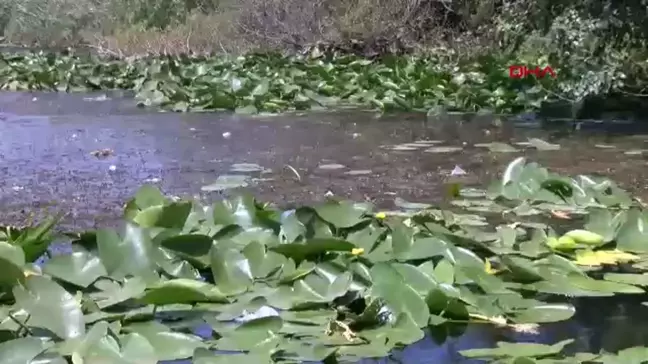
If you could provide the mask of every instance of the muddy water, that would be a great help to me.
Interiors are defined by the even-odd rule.
[[[449,171],[458,165],[468,173],[463,179],[466,184],[479,186],[491,180],[515,156],[524,155],[558,172],[609,175],[639,196],[648,197],[648,131],[636,126],[603,127],[597,124],[584,124],[578,132],[570,128],[543,128],[538,123],[504,121],[501,127],[490,117],[448,117],[441,120],[427,120],[419,115],[386,116],[377,119],[370,113],[336,113],[257,118],[215,114],[182,114],[160,113],[138,109],[131,99],[116,97],[101,101],[88,95],[0,93],[0,214],[2,223],[21,223],[29,212],[55,209],[70,212],[65,222],[65,228],[86,228],[114,223],[119,216],[122,204],[143,182],[155,183],[169,194],[215,199],[221,196],[214,192],[201,192],[201,187],[212,183],[220,176],[233,174],[232,165],[244,163],[259,165],[264,171],[251,172],[253,182],[246,189],[262,199],[284,205],[322,200],[327,192],[356,200],[369,200],[386,209],[392,209],[396,198],[419,202],[440,202],[443,198],[443,185]],[[492,346],[499,340],[526,340],[551,343],[570,337],[578,338],[573,350],[617,350],[623,347],[648,343],[648,332],[637,323],[648,309],[637,302],[585,301],[579,303],[578,317],[566,323],[545,326],[538,334],[513,333],[482,326],[470,327],[462,337],[438,345],[430,337],[394,355],[404,363],[463,363],[456,350]],[[519,152],[495,153],[474,144],[498,141],[508,143],[525,142],[530,138],[539,138],[561,145],[561,150],[542,151],[517,145]],[[425,152],[429,147],[460,147],[459,151],[442,153]],[[108,148],[114,152],[105,157],[94,157],[91,152]],[[407,144],[422,140],[428,141],[414,146]],[[331,164],[341,164],[341,168],[329,169]],[[298,178],[286,165],[298,171]]]
[[[247,189],[261,199],[283,204],[321,200],[329,191],[338,196],[359,200],[371,200],[383,208],[392,208],[396,198],[420,202],[434,202],[442,199],[444,181],[448,172],[458,165],[469,173],[463,178],[466,184],[482,185],[494,177],[515,156],[523,154],[559,172],[574,173],[597,173],[611,176],[640,195],[648,193],[646,182],[648,154],[639,151],[648,148],[648,136],[609,135],[603,132],[579,131],[576,135],[561,131],[516,126],[510,121],[497,128],[489,117],[451,117],[442,121],[407,115],[388,116],[377,119],[369,113],[344,113],[256,118],[214,114],[184,114],[160,113],[138,109],[130,98],[120,98],[104,101],[91,100],[88,95],[0,93],[0,174],[0,204],[4,223],[24,220],[26,211],[59,210],[70,212],[65,224],[72,228],[84,228],[112,223],[119,216],[121,205],[144,182],[156,183],[167,193],[211,199],[220,197],[218,193],[201,193],[201,187],[213,183],[220,175],[231,175],[232,165],[244,163],[259,165],[266,171],[250,173],[257,178]],[[541,151],[520,147],[520,153],[494,153],[474,144],[496,141],[512,143],[527,141],[531,136],[562,145],[558,151]],[[434,146],[459,146],[461,151],[445,153],[425,152],[426,147],[395,150],[390,148],[419,140],[435,141]],[[90,154],[101,149],[113,150],[110,156],[98,158]],[[344,165],[338,169],[317,168],[332,164]],[[300,179],[285,165],[295,167]]]

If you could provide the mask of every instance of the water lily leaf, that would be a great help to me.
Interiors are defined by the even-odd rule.
[[[332,170],[343,169],[347,167],[341,164],[322,164],[317,167],[319,169],[328,170]]]
[[[191,279],[185,279],[179,278],[161,282],[147,290],[139,299],[144,304],[162,305],[184,303],[212,302],[215,303],[227,303],[228,301],[225,295],[219,291],[217,287],[211,284]]]
[[[277,335],[283,326],[283,321],[281,317],[275,316],[270,316],[254,319],[246,322],[238,326],[234,330],[224,334],[224,337],[219,340],[218,344],[220,350],[241,351],[246,351],[251,350],[261,353],[267,351],[258,349],[268,349],[276,347],[279,341]]]
[[[0,344],[0,361],[7,363],[32,363],[35,358],[46,349],[45,343],[36,337],[25,337],[6,341]]]
[[[557,354],[561,352],[565,347],[573,342],[573,339],[564,340],[552,345],[548,345],[532,343],[517,343],[497,342],[497,348],[489,349],[473,349],[460,351],[461,355],[468,358],[491,358],[514,357],[539,357]]]
[[[17,286],[12,290],[16,300],[16,305],[29,313],[29,325],[35,327],[40,327],[49,330],[61,338],[66,339],[76,338],[85,335],[85,322],[80,302],[57,283],[43,276],[30,276],[25,279],[25,286]]]
[[[627,212],[625,221],[620,227],[616,237],[617,248],[624,251],[633,252],[648,252],[648,215],[638,209],[632,209]]]
[[[525,310],[516,311],[512,312],[513,316],[513,321],[517,323],[545,323],[562,321],[570,319],[575,314],[576,310],[572,305],[564,304],[548,304],[544,305],[539,305],[524,309]]]
[[[133,221],[142,227],[148,228],[152,227],[171,228],[183,228],[188,217],[191,212],[192,206],[192,202],[175,202],[164,205],[157,205],[148,207],[135,214]]]
[[[392,251],[396,257],[405,256],[409,252],[412,247],[414,243],[414,237],[413,230],[402,223],[402,222],[398,221],[393,223],[390,227],[392,233],[386,238],[391,240]]]
[[[84,288],[86,288],[100,277],[107,275],[107,272],[98,256],[92,254],[82,248],[77,247],[75,252],[68,255],[58,255],[53,257],[44,264],[43,268],[43,272],[51,276]]]
[[[475,144],[475,147],[484,147],[495,153],[507,153],[516,152],[519,150],[509,144],[497,142],[493,142],[491,143],[487,143]]]
[[[131,333],[126,335],[120,336],[121,351],[120,355],[121,359],[126,361],[129,363],[154,364],[158,362],[157,354],[156,354],[155,349],[144,336],[136,333]],[[96,354],[96,357],[101,358],[102,356]]]
[[[428,306],[422,297],[405,281],[403,276],[392,266],[388,263],[377,263],[370,270],[373,283],[372,289],[375,295],[382,298],[389,309],[396,315],[403,313],[407,313],[419,328],[427,325],[429,314]]]
[[[100,309],[108,308],[136,297],[143,293],[146,288],[146,284],[140,277],[135,277],[126,280],[122,285],[112,280],[107,279],[103,280],[99,280],[93,285],[101,291],[91,294],[91,295]]]
[[[560,145],[550,143],[541,139],[535,138],[529,138],[529,144],[539,150],[543,151],[554,150],[558,150],[560,149]]]
[[[249,185],[249,177],[244,175],[223,175],[218,177],[214,183],[201,187],[201,191],[208,192],[215,192],[222,191],[235,188],[246,187]]]
[[[321,239],[310,239],[302,243],[281,244],[276,246],[269,247],[269,249],[299,262],[309,256],[315,255],[327,252],[350,252],[357,246],[345,240],[332,238],[328,239],[323,238]]]
[[[213,223],[220,225],[237,225],[243,228],[249,228],[257,225],[257,209],[254,198],[248,194],[242,194],[229,199],[216,202],[212,207]]]
[[[7,287],[11,287],[18,283],[24,282],[25,275],[24,277],[23,267],[25,264],[25,256],[23,251],[20,247],[12,245],[4,241],[0,241],[0,284]]]
[[[122,239],[115,231],[109,230],[101,230],[97,232],[96,238],[99,256],[109,275],[118,278],[122,278],[128,275],[140,276],[144,278],[148,281],[156,281],[158,277],[155,273],[156,264],[154,258],[154,249],[149,235],[140,227],[131,223],[126,223]]]
[[[184,234],[182,235],[176,235],[166,238],[160,242],[161,246],[170,250],[181,253],[188,256],[195,257],[202,257],[208,255],[212,246],[214,241],[212,237],[200,234]]]
[[[438,262],[434,269],[434,276],[438,281],[439,283],[444,284],[452,285],[454,282],[454,271],[455,273],[454,265],[446,259],[442,259],[442,260]]]
[[[581,250],[576,253],[576,258],[574,261],[575,264],[585,266],[600,266],[605,264],[608,265],[615,265],[619,263],[625,263],[641,259],[638,256],[617,250],[599,250],[595,251],[587,250]]]
[[[324,220],[332,224],[338,228],[349,228],[358,224],[364,220],[364,216],[370,212],[367,205],[348,202],[338,202],[330,201],[315,208],[316,213]]]
[[[603,278],[608,281],[623,283],[633,285],[648,286],[648,273],[641,274],[621,273],[605,273]]]
[[[193,355],[192,364],[228,364],[233,361],[239,364],[274,364],[275,362],[271,357],[271,353],[258,353],[254,352],[248,353],[214,353],[205,349],[196,349]]]
[[[605,293],[616,293],[635,294],[644,293],[645,291],[638,287],[627,284],[609,281],[591,279],[585,276],[581,275],[569,274],[567,278],[570,284],[581,289]]]
[[[194,335],[171,331],[165,326],[161,324],[153,322],[135,323],[124,327],[125,331],[139,334],[147,340],[154,349],[158,360],[160,361],[169,360],[174,360],[190,358],[196,348],[206,348],[207,346],[200,338]]]
[[[241,163],[237,164],[234,164],[230,167],[230,171],[235,172],[245,173],[250,172],[260,172],[265,170],[266,169],[257,164],[245,163]]]
[[[233,295],[243,293],[250,287],[254,280],[249,262],[245,255],[234,249],[228,248],[220,248],[215,244],[210,253],[211,261],[211,268],[215,283],[220,291],[227,295]]]
[[[134,200],[137,207],[142,210],[154,206],[164,205],[167,200],[157,187],[150,185],[144,185],[139,188],[135,195]]]
[[[424,150],[424,152],[431,153],[449,153],[458,152],[464,149],[462,147],[454,146],[436,146],[434,147],[428,148]]]
[[[431,207],[433,205],[425,203],[409,202],[401,198],[397,197],[394,201],[394,203],[397,207],[405,209],[418,210],[426,209]]]
[[[286,243],[292,243],[301,237],[305,236],[307,231],[306,227],[299,219],[294,211],[290,212],[283,213],[281,219],[281,227],[280,236],[284,237]]]

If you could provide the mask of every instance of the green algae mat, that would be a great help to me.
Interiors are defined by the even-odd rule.
[[[483,190],[460,190],[450,210],[428,208],[395,213],[375,210],[371,205],[336,200],[286,211],[259,202],[244,193],[206,207],[196,202],[168,198],[152,186],[143,186],[125,206],[123,228],[77,233],[55,233],[56,217],[29,227],[3,227],[0,233],[0,339],[0,363],[153,363],[190,357],[196,363],[300,363],[306,361],[349,364],[363,358],[388,356],[391,350],[422,340],[426,331],[449,336],[460,335],[471,322],[532,331],[547,323],[569,320],[575,313],[571,297],[611,297],[621,295],[644,295],[648,280],[648,215],[642,202],[632,197],[610,180],[582,175],[574,177],[559,176],[521,157],[509,163],[501,178]],[[633,347],[617,353],[579,353],[570,357],[562,352],[572,339],[550,345],[499,342],[498,347],[460,351],[464,357],[484,359],[494,363],[639,363],[648,357],[648,347]],[[69,242],[72,252],[56,255],[49,247]],[[191,331],[199,323],[210,327],[210,334],[198,337]]]

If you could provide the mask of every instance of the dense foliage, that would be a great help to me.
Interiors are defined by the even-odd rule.
[[[169,86],[153,89],[164,94],[164,101],[193,107],[234,109],[254,105],[258,110],[283,110],[311,103],[312,96],[331,96],[352,102],[386,108],[425,109],[435,104],[464,110],[486,107],[505,111],[536,107],[541,99],[577,104],[596,96],[640,100],[645,107],[648,47],[645,45],[648,26],[645,23],[647,0],[615,1],[571,0],[571,1],[544,1],[453,0],[454,1],[322,0],[305,3],[297,0],[239,0],[234,2],[213,0],[111,0],[103,3],[94,0],[0,1],[0,27],[7,38],[31,45],[60,47],[61,45],[81,46],[91,44],[95,51],[118,56],[177,53],[247,54],[262,47],[265,52],[312,51],[314,47],[344,50],[343,55],[330,62],[305,61],[295,58],[245,56],[241,61],[209,60],[192,66],[180,58],[154,61],[167,64],[178,75],[171,81],[156,65],[146,75],[159,74]],[[548,79],[532,86],[532,78],[522,83],[504,79],[510,65],[549,66],[559,71],[554,83]],[[268,84],[268,97],[261,97],[262,101],[240,100],[227,94],[229,88],[222,85],[228,73],[250,81],[248,88],[264,90]],[[389,54],[416,54],[416,57],[349,69],[349,52],[366,58]],[[194,89],[204,87],[207,78],[214,80],[215,100],[207,101],[200,95],[193,101]],[[61,76],[50,70],[32,69],[50,81],[34,87],[52,88],[52,83]],[[83,68],[98,68],[92,76],[105,79],[110,77],[96,61],[83,61]],[[134,75],[124,64],[121,73],[141,79],[147,63],[139,62]],[[30,74],[2,78],[2,82],[20,81]],[[37,65],[43,61],[38,57],[15,62],[24,62],[24,68],[34,60]],[[304,80],[293,70],[312,72]],[[62,65],[78,62],[61,58]],[[176,72],[173,67],[187,67],[187,70]],[[242,97],[252,97],[244,88]],[[301,86],[304,92],[291,91]],[[621,108],[636,108],[636,103]]]
[[[529,331],[545,323],[570,319],[576,311],[569,301],[546,303],[546,297],[610,297],[616,295],[645,294],[648,251],[645,207],[609,180],[580,176],[572,178],[556,175],[520,157],[509,164],[502,177],[486,190],[463,190],[455,204],[467,210],[444,211],[433,208],[396,214],[377,212],[369,205],[335,200],[283,212],[243,194],[205,207],[196,202],[168,199],[153,187],[145,186],[125,205],[123,229],[57,235],[52,231],[56,218],[33,227],[3,227],[0,243],[2,309],[0,315],[0,358],[7,363],[65,363],[68,357],[75,363],[109,360],[113,363],[146,363],[190,357],[197,363],[224,363],[233,359],[248,363],[289,363],[311,360],[333,363],[388,355],[391,349],[416,342],[430,329],[437,341],[461,334],[468,324],[478,322],[513,329],[523,326]],[[462,351],[463,356],[487,358],[499,363],[613,363],[648,357],[647,348],[636,347],[617,353],[581,353],[569,358],[561,353],[570,340],[553,345],[500,343],[499,348]],[[191,332],[198,324],[209,328],[199,336]],[[71,252],[55,254],[62,244],[71,244]],[[609,266],[617,266],[615,273],[606,273]],[[563,219],[573,220],[567,229]]]

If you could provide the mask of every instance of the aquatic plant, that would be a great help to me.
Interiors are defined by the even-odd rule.
[[[143,186],[125,206],[123,229],[59,234],[53,232],[56,218],[28,227],[4,227],[0,236],[0,291],[2,295],[0,355],[3,362],[76,363],[108,360],[112,363],[147,363],[192,357],[195,363],[219,363],[234,359],[252,363],[291,363],[303,361],[352,362],[360,358],[388,356],[391,350],[420,340],[427,329],[439,340],[458,335],[471,323],[493,324],[504,328],[569,320],[576,311],[569,298],[645,294],[648,239],[646,208],[610,180],[583,176],[569,177],[557,175],[520,157],[509,164],[502,177],[481,193],[459,193],[462,209],[441,210],[430,207],[396,214],[376,210],[366,203],[336,201],[284,211],[242,194],[205,206],[197,202],[166,198],[156,187]],[[631,348],[618,353],[578,354],[568,358],[561,352],[571,340],[554,344],[500,343],[498,348],[465,350],[463,356],[486,358],[498,363],[591,362],[609,363],[647,357],[646,347]],[[575,243],[565,250],[548,242],[564,233]],[[209,328],[199,336],[191,331],[200,324]],[[544,301],[549,296],[564,297],[563,303]],[[72,248],[67,253],[54,254],[62,244]],[[573,219],[573,227],[564,228],[564,219]],[[554,224],[557,215],[563,223]]]
[[[273,113],[294,110],[328,110],[349,107],[390,111],[419,111],[425,113],[440,107],[450,111],[483,111],[512,112],[538,108],[556,87],[555,79],[512,79],[507,72],[511,59],[481,59],[467,64],[457,65],[434,57],[390,56],[372,60],[356,56],[312,52],[306,55],[253,54],[237,57],[198,57],[174,56],[129,60],[117,60],[44,53],[0,56],[0,89],[13,91],[36,90],[69,92],[107,90],[133,90],[141,106],[156,106],[175,111],[228,110],[246,114],[265,112]]]

